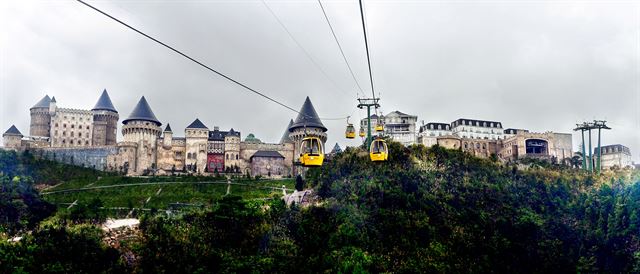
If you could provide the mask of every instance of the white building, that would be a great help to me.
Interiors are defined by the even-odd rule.
[[[416,128],[417,116],[403,113],[399,111],[393,111],[384,116],[371,115],[371,122],[372,134],[375,134],[374,128],[378,121],[384,125],[384,135],[388,136],[395,141],[399,142],[406,146],[416,143]],[[360,123],[361,127],[367,131],[368,122],[366,118],[363,118]]]
[[[479,120],[465,119],[459,119],[451,123],[452,134],[462,138],[477,139],[486,139],[493,140],[504,139],[504,134],[501,122]]]
[[[633,167],[632,156],[629,148],[623,145],[620,144],[601,146],[602,152],[602,156],[601,163],[602,169],[608,169],[615,166],[620,168],[629,167]],[[594,158],[597,162],[598,150],[597,146],[594,150]]]
[[[432,122],[421,126],[418,133],[417,142],[426,146],[429,147],[437,144],[437,138],[443,136],[452,135],[451,125],[447,123],[442,123]]]

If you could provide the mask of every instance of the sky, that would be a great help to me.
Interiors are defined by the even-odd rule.
[[[418,116],[418,122],[451,122],[459,118],[500,121],[505,128],[522,128],[537,132],[549,131],[571,133],[577,123],[603,118],[613,130],[603,132],[603,144],[623,144],[630,147],[634,161],[640,162],[640,1],[382,1],[364,0],[375,93],[379,94],[382,114],[397,110]],[[128,29],[76,1],[0,0],[0,128],[3,132],[14,123],[24,135],[29,131],[29,108],[45,95],[56,96],[58,107],[91,109],[103,89],[107,89],[122,121],[127,117],[141,96],[145,96],[163,126],[170,122],[176,136],[181,136],[184,128],[197,117],[210,128],[234,129],[242,132],[243,137],[252,132],[264,142],[278,142],[290,119],[295,119],[297,113],[259,97]],[[102,1],[86,0],[91,4],[195,58],[205,64],[297,110],[308,95],[322,118],[350,117],[353,124],[367,115],[356,107],[356,97],[371,94],[358,2],[321,0],[362,91],[358,89],[342,57],[316,0],[283,1]],[[324,120],[328,130],[328,150],[337,142],[342,146],[357,145],[359,141],[344,139],[345,120]],[[580,146],[579,134],[574,134],[574,149]],[[292,39],[278,20],[288,29]]]

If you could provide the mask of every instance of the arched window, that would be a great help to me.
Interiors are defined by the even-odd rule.
[[[238,154],[234,155],[236,156],[236,160],[240,159],[239,158],[239,155]]]
[[[73,140],[70,140],[70,145],[73,145],[74,144]]]
[[[72,124],[71,127],[73,129],[75,125]]]
[[[226,154],[226,160],[229,160],[229,154]]]
[[[476,149],[479,149],[480,148],[480,144],[478,143],[476,143]]]
[[[80,131],[78,134],[78,137],[82,137],[82,133]]]
[[[89,143],[88,141],[87,141],[85,141],[85,145],[87,145],[88,147]]]

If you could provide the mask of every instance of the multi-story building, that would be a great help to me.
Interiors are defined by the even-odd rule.
[[[572,156],[572,139],[570,134],[548,132],[542,133],[532,133],[527,130],[509,128],[503,130],[501,122],[469,119],[459,119],[449,124],[432,122],[421,126],[418,135],[418,142],[426,146],[431,146],[437,144],[444,147],[460,149],[478,157],[488,158],[494,155],[500,159],[508,161],[526,157],[548,158],[562,161]]]
[[[145,97],[141,98],[131,113],[122,123],[123,140],[116,143],[116,130],[119,116],[105,89],[92,110],[65,109],[57,107],[55,98],[46,96],[30,109],[31,117],[30,132],[32,136],[24,136],[15,126],[11,126],[2,136],[4,148],[17,150],[34,149],[37,154],[47,158],[72,164],[93,167],[97,169],[121,172],[128,175],[165,174],[180,172],[204,174],[219,172],[240,172],[254,176],[291,176],[294,171],[294,150],[299,149],[300,142],[305,135],[318,136],[326,142],[326,130],[308,97],[305,102],[296,121],[291,120],[282,138],[279,143],[265,143],[251,134],[242,142],[240,132],[234,130],[222,131],[216,126],[212,131],[198,118],[184,129],[184,137],[176,137],[169,123],[162,131],[162,123],[155,115]]]
[[[419,133],[418,132],[417,142],[424,145],[429,147],[437,144],[437,138],[439,137],[452,135],[451,126],[450,124],[444,123],[431,122],[420,126]]]
[[[384,135],[388,136],[392,139],[405,145],[415,144],[416,140],[416,128],[415,124],[417,121],[417,116],[406,114],[399,111],[393,111],[388,114],[379,116],[375,114],[370,116],[372,125],[371,124],[372,134],[375,134],[374,129],[375,126],[380,123],[384,126]],[[360,127],[366,130],[368,126],[368,121],[366,117],[360,121]]]
[[[601,157],[601,167],[604,169],[608,169],[614,167],[622,168],[629,167],[634,167],[632,160],[632,155],[629,148],[623,145],[619,144],[613,145],[601,146],[602,153]],[[597,146],[594,150],[593,155],[594,160],[597,161],[598,159],[598,149]]]
[[[462,138],[477,139],[487,139],[494,140],[503,139],[503,131],[501,122],[467,119],[462,118],[455,121],[451,123],[451,130],[453,134]]]

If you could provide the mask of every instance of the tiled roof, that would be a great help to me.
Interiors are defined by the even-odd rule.
[[[327,129],[322,123],[315,109],[308,96],[307,96],[305,101],[294,123],[289,129],[290,132],[294,130],[294,129],[307,127],[314,128],[319,128],[323,130],[323,131],[327,131]]]
[[[123,120],[122,124],[126,124],[129,121],[136,120],[140,120],[152,122],[156,123],[156,125],[161,126],[161,122],[157,119],[150,107],[144,96],[143,95],[127,119]]]
[[[208,129],[197,117],[196,120],[195,120],[188,126],[185,128],[196,129]]]
[[[104,88],[103,92],[92,110],[103,110],[112,111],[117,113],[117,111],[113,105],[113,104],[106,90]]]
[[[172,130],[169,123],[167,123],[167,125],[164,131],[165,132],[172,132]]]
[[[7,135],[22,136],[23,136],[21,132],[14,126],[16,125],[12,125],[3,135],[3,136]]]
[[[51,100],[51,99],[48,95],[44,95],[46,96],[44,97],[33,106],[32,108],[48,108],[50,104]]]
[[[270,151],[260,150],[253,154],[250,158],[251,159],[255,157],[262,157],[279,158],[286,158],[279,153],[280,152],[274,151]]]
[[[291,142],[291,139],[289,137],[289,127],[290,129],[293,124],[293,119],[291,119],[281,138],[280,140],[280,144],[287,143],[287,142]]]

